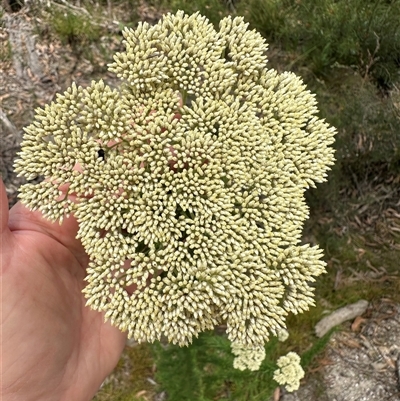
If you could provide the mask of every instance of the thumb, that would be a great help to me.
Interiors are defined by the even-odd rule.
[[[8,200],[5,188],[5,186],[2,179],[0,177],[0,235],[3,236],[9,229],[8,230],[9,211]]]

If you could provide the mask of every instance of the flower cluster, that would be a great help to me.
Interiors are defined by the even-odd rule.
[[[273,379],[283,386],[290,392],[294,391],[298,389],[300,385],[300,381],[304,376],[304,371],[300,364],[300,358],[295,352],[290,352],[285,356],[280,357],[277,362],[278,368],[274,373]]]
[[[334,161],[332,145],[335,129],[317,117],[316,100],[297,76],[267,68],[266,43],[257,32],[248,30],[242,18],[223,18],[217,31],[204,16],[169,13],[153,27],[144,22],[135,29],[124,29],[126,51],[116,54],[109,69],[121,79],[120,87],[112,89],[101,81],[92,83],[87,89],[73,85],[52,103],[36,111],[35,121],[26,128],[19,157],[15,164],[16,171],[30,180],[42,176],[42,182],[22,185],[19,198],[31,209],[39,209],[49,220],[56,221],[73,214],[79,223],[78,236],[90,258],[84,293],[91,308],[100,311],[116,326],[138,341],[152,341],[165,334],[170,342],[185,345],[201,332],[224,322],[230,341],[257,347],[284,330],[286,315],[307,310],[314,303],[311,282],[324,271],[321,249],[299,244],[303,222],[309,216],[303,193],[308,187],[325,180],[327,170]]]
[[[248,369],[252,371],[257,371],[260,367],[262,362],[265,358],[266,353],[264,347],[256,347],[243,345],[231,343],[232,352],[235,356],[233,367],[236,369],[243,370]]]

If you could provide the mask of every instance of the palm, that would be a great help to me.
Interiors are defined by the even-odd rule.
[[[9,230],[3,223],[2,244],[2,281],[3,287],[2,298],[3,391],[15,391],[19,386],[29,384],[31,399],[46,399],[47,394],[51,394],[50,399],[61,399],[86,400],[91,398],[105,377],[116,364],[125,342],[125,337],[118,330],[103,322],[103,315],[86,307],[81,291],[84,285],[85,268],[88,261],[85,252],[75,237],[77,226],[72,218],[65,221],[61,227],[58,223],[52,224],[41,218],[40,214],[27,211],[22,205],[18,204],[10,211]],[[42,383],[41,388],[35,388],[35,383]],[[8,378],[16,378],[15,382]]]

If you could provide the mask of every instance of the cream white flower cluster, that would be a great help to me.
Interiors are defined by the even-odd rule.
[[[232,343],[231,346],[232,352],[235,356],[233,367],[236,369],[242,370],[248,369],[252,371],[257,371],[260,367],[262,362],[265,358],[266,355],[264,347],[256,347]]]
[[[265,348],[263,347],[244,344],[239,344],[234,342],[231,345],[232,352],[235,356],[233,366],[236,369],[243,370],[248,369],[254,371],[259,370],[260,367],[266,355]],[[289,336],[288,330],[282,329],[276,333],[278,341],[283,342],[287,340]]]
[[[152,341],[164,334],[171,342],[184,345],[200,332],[225,322],[230,341],[257,347],[284,330],[286,315],[307,310],[314,303],[311,284],[324,270],[321,251],[317,246],[299,245],[302,226],[308,214],[303,191],[324,179],[334,159],[332,147],[335,130],[317,116],[316,100],[296,75],[267,69],[266,42],[257,32],[248,30],[242,18],[224,18],[217,32],[204,16],[179,13],[169,14],[153,27],[146,23],[124,31],[126,51],[115,54],[115,62],[108,67],[122,80],[118,89],[112,89],[100,81],[85,89],[74,85],[52,103],[36,111],[35,121],[26,128],[15,171],[29,179],[44,177],[42,182],[22,185],[19,198],[31,209],[39,209],[49,220],[56,221],[73,214],[79,223],[78,236],[90,258],[84,293],[91,308],[105,312],[106,319],[138,341]]]
[[[298,389],[300,385],[300,381],[304,376],[304,371],[300,364],[300,358],[295,352],[290,352],[285,356],[280,357],[277,362],[278,368],[274,373],[273,379],[283,386],[290,392],[294,391]]]
[[[289,334],[287,330],[283,329],[284,330],[279,331],[277,334],[278,341],[283,342],[284,342],[289,338]]]

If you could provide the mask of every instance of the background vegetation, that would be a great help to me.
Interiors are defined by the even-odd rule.
[[[314,336],[313,327],[326,310],[332,310],[362,298],[372,302],[383,297],[400,302],[399,258],[400,254],[400,0],[150,0],[144,3],[137,0],[71,1],[42,2],[36,11],[45,19],[37,31],[44,37],[59,41],[79,59],[87,58],[93,66],[92,76],[104,74],[114,52],[119,46],[123,26],[134,26],[142,14],[152,23],[164,12],[182,9],[190,13],[200,11],[215,24],[225,15],[243,15],[250,25],[262,33],[270,44],[269,57],[270,67],[280,71],[290,70],[302,76],[310,89],[317,94],[321,116],[339,129],[335,145],[337,162],[330,173],[327,182],[308,192],[307,197],[311,214],[304,231],[304,242],[317,243],[324,249],[329,271],[316,282],[317,306],[305,314],[290,317],[288,323],[290,337],[285,343],[269,342],[266,346],[267,357],[259,372],[240,372],[232,368],[233,359],[228,342],[220,329],[200,336],[191,347],[183,349],[163,343],[128,347],[116,370],[97,395],[96,400],[150,400],[157,393],[161,398],[164,390],[172,401],[238,400],[268,400],[276,386],[271,379],[277,357],[292,350],[301,354],[304,367],[317,367],[330,334],[320,340]],[[0,52],[2,58],[11,57],[8,46]],[[18,2],[8,6],[18,11]]]

